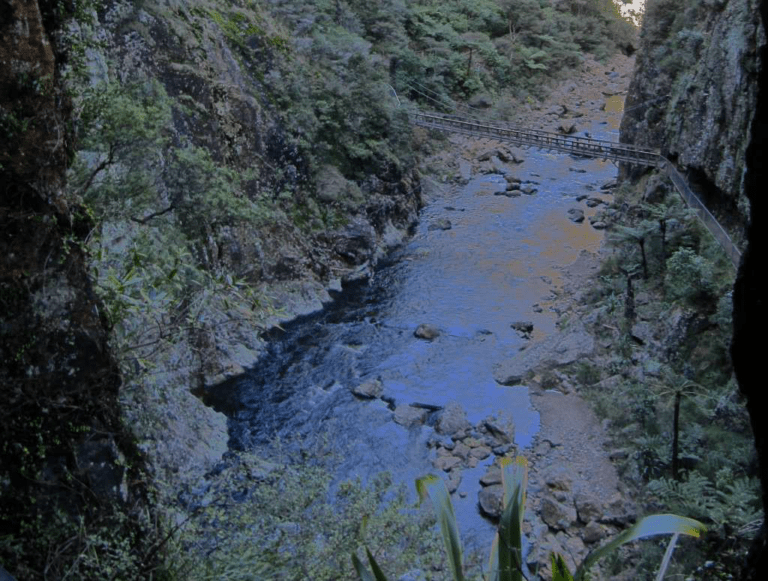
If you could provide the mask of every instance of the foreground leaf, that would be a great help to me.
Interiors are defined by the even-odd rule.
[[[386,577],[368,548],[366,546],[366,552],[369,563],[373,572],[373,574],[365,568],[365,566],[359,559],[356,554],[352,553],[352,562],[361,581],[387,581]]]
[[[490,560],[490,579],[498,581],[522,581],[523,577],[522,568],[522,525],[525,506],[527,479],[527,460],[523,457],[517,457],[514,461],[506,458],[501,461],[502,481],[504,489],[504,509],[500,521],[499,529],[492,546]]]
[[[574,577],[576,581],[582,581],[589,568],[599,559],[617,549],[620,545],[643,538],[665,534],[683,534],[698,538],[707,529],[704,524],[696,520],[671,514],[661,514],[644,517],[634,525],[620,534],[607,544],[591,553],[578,568]]]
[[[553,552],[551,555],[553,575],[553,581],[573,581],[573,577],[570,572],[561,555]]]
[[[446,487],[443,480],[433,475],[429,475],[416,480],[416,486],[419,497],[423,501],[428,497],[431,501],[438,520],[448,556],[449,565],[455,581],[464,581],[462,566],[463,563],[461,541],[453,507]]]

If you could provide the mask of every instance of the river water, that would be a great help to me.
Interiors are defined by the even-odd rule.
[[[427,440],[434,432],[429,425],[407,429],[394,423],[387,402],[358,400],[349,389],[369,378],[380,378],[385,398],[400,403],[422,403],[441,406],[453,400],[462,405],[473,425],[490,415],[510,414],[515,424],[515,443],[523,452],[535,435],[540,421],[525,386],[508,387],[497,385],[492,376],[493,365],[516,352],[525,344],[509,323],[527,319],[535,324],[534,339],[554,331],[556,316],[548,307],[562,278],[559,268],[574,261],[582,250],[597,250],[603,237],[586,220],[578,225],[567,219],[568,208],[579,207],[589,216],[594,211],[575,199],[580,193],[610,199],[599,188],[617,175],[614,164],[528,149],[525,162],[510,168],[515,176],[536,186],[538,193],[512,198],[493,194],[507,185],[502,174],[475,175],[464,187],[443,185],[423,209],[419,226],[410,241],[379,267],[371,280],[348,284],[325,311],[301,318],[270,334],[270,344],[263,358],[250,372],[210,391],[206,400],[228,416],[233,449],[269,449],[277,436],[285,443],[299,442],[307,449],[320,446],[333,449],[338,461],[336,470],[339,480],[372,475],[386,469],[412,489],[416,477],[433,472]],[[465,543],[487,546],[495,530],[477,511],[478,482],[491,459],[465,472],[454,503]],[[617,140],[618,110],[609,124],[595,124],[587,129],[593,137]],[[416,339],[414,329],[423,322],[439,327],[442,334],[432,342]],[[428,226],[445,217],[453,224],[450,230],[432,230]]]

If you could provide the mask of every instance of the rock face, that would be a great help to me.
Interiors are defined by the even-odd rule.
[[[0,141],[0,340],[0,469],[0,530],[16,539],[18,546],[0,548],[0,562],[19,579],[63,578],[82,548],[81,539],[71,537],[72,530],[60,525],[58,514],[83,518],[83,527],[92,527],[94,506],[112,506],[113,521],[130,522],[130,506],[145,511],[143,460],[118,416],[120,375],[109,350],[106,322],[92,288],[81,243],[92,227],[81,208],[69,206],[63,195],[71,108],[60,82],[57,52],[52,44],[59,18],[52,7],[35,1],[8,0],[0,9],[0,125],[3,137]],[[61,554],[51,555],[29,554],[30,536],[42,537]],[[111,539],[131,545],[123,528],[116,524],[110,531]],[[137,551],[146,541],[139,537]]]
[[[759,475],[762,487],[763,505],[768,507],[768,451],[764,401],[764,382],[760,381],[763,373],[762,339],[768,320],[765,298],[767,291],[764,276],[764,258],[768,249],[768,207],[764,193],[768,177],[768,166],[765,162],[766,146],[768,142],[768,48],[764,44],[759,51],[759,71],[757,101],[754,108],[755,114],[746,152],[745,193],[751,205],[751,220],[747,233],[748,244],[739,269],[733,295],[733,313],[734,331],[731,354],[741,393],[746,397],[746,405],[749,413],[759,461]],[[751,550],[749,565],[742,578],[754,581],[761,580],[768,565],[768,533],[764,524]],[[768,0],[762,0],[759,4],[759,14],[764,25],[768,22]]]
[[[758,0],[730,0],[726,2],[699,2],[695,0],[657,0],[647,3],[635,73],[627,97],[620,138],[622,142],[660,148],[663,154],[689,170],[690,175],[709,195],[708,204],[733,211],[738,208],[743,222],[748,210],[741,194],[747,134],[755,111],[758,67],[756,49],[764,42],[765,36],[757,9]]]

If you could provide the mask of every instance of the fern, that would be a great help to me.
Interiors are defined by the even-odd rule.
[[[709,479],[696,472],[691,472],[686,481],[676,481],[672,479],[664,478],[654,480],[649,483],[649,489],[674,511],[696,518],[710,519],[717,504],[716,491]]]

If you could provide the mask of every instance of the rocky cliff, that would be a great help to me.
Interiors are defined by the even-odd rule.
[[[129,541],[131,531],[141,532],[147,523],[142,517],[149,506],[141,477],[143,462],[118,414],[119,373],[108,345],[108,331],[93,290],[81,242],[91,226],[81,207],[69,203],[64,194],[65,173],[70,147],[70,103],[61,85],[61,53],[54,37],[62,18],[56,3],[9,0],[0,4],[0,231],[0,479],[0,562],[20,579],[63,578],[68,569],[75,574],[86,572],[93,563],[96,538],[124,543],[116,549],[128,570],[140,575],[155,566],[148,536]]]
[[[741,393],[745,396],[754,434],[763,492],[763,506],[768,506],[768,471],[759,345],[766,325],[765,296],[760,264],[766,250],[764,197],[766,140],[768,129],[766,121],[766,51],[765,24],[768,20],[768,2],[756,0],[713,0],[678,2],[666,0],[648,0],[636,72],[627,101],[627,109],[622,125],[621,141],[659,147],[665,155],[684,169],[707,203],[745,248],[733,294],[734,331],[731,354]],[[764,524],[752,550],[750,566],[743,574],[743,579],[761,579],[764,575],[766,557],[766,529]]]
[[[765,224],[768,219],[765,198],[765,185],[768,175],[765,161],[768,150],[768,48],[764,43],[759,50],[759,69],[755,115],[750,130],[745,162],[746,168],[744,191],[749,200],[751,209],[751,219],[747,232],[747,248],[742,260],[734,290],[734,336],[731,348],[731,353],[741,392],[746,398],[759,459],[759,474],[762,485],[764,511],[768,504],[768,445],[765,427],[765,386],[762,380],[764,373],[761,364],[762,354],[759,347],[762,343],[768,318],[765,299],[766,293],[765,283],[763,278],[764,260],[768,247]],[[768,565],[768,532],[765,522],[752,548],[750,563],[744,578],[752,580],[761,579]],[[759,15],[764,25],[768,24],[768,2],[761,0],[759,7]]]
[[[766,39],[757,10],[757,0],[647,0],[635,73],[626,102],[626,111],[621,128],[621,141],[659,148],[665,156],[676,162],[699,191],[710,208],[731,227],[731,234],[740,241],[749,211],[743,192],[744,161],[748,130],[755,111],[758,63],[757,51]]]

